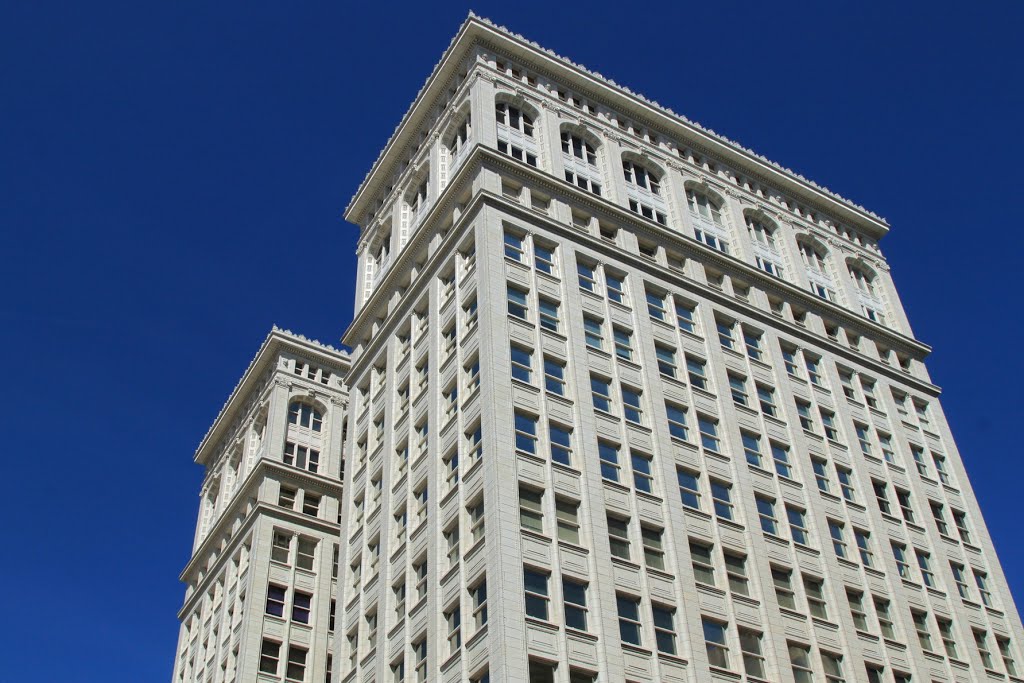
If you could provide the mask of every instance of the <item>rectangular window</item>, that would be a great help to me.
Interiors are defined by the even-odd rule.
[[[633,361],[632,334],[629,330],[618,327],[613,327],[613,339],[616,356],[622,360]]]
[[[849,588],[847,588],[846,592],[851,612],[853,622],[857,631],[867,632],[869,631],[866,612],[863,601],[863,593]]]
[[[549,436],[552,461],[564,465],[571,466],[572,462],[572,429],[549,422]]]
[[[708,661],[711,666],[723,669],[729,669],[729,650],[726,635],[726,624],[702,616],[702,628],[704,636]]]
[[[487,623],[487,598],[486,579],[469,589],[473,608],[474,625],[477,630]]]
[[[966,572],[964,566],[951,561],[950,565],[954,581],[957,587],[958,593],[963,600],[971,600],[970,593],[970,586],[968,582]]]
[[[810,382],[817,386],[822,386],[823,384],[822,378],[819,367],[819,359],[810,355],[805,352],[804,354],[805,366],[807,370],[807,375]]]
[[[578,545],[580,544],[579,503],[573,501],[560,498],[556,498],[556,519],[558,530],[558,536],[559,540]]]
[[[653,493],[652,458],[650,455],[631,450],[631,463],[635,490],[647,493]]]
[[[965,512],[963,511],[951,508],[951,514],[961,540],[966,544],[972,544],[971,535],[967,525],[967,517]]]
[[[527,320],[528,308],[528,292],[508,284],[507,289],[507,306],[509,315],[516,317],[523,320]]]
[[[261,649],[259,667],[259,672],[277,676],[278,672],[281,644],[264,638],[261,644]]]
[[[764,657],[762,653],[762,633],[741,627],[738,629],[740,646],[745,672],[748,676],[759,679],[766,679],[766,673]]]
[[[524,568],[525,610],[528,617],[547,621],[549,617],[548,605],[549,599],[548,585],[549,575],[529,569]]]
[[[675,655],[677,651],[676,648],[676,637],[674,623],[675,609],[673,608],[652,603],[652,616],[654,627],[657,647],[659,651],[668,654]]]
[[[301,569],[312,571],[314,567],[314,559],[317,542],[315,539],[300,536],[298,540],[296,556],[296,566]]]
[[[716,326],[720,344],[724,349],[735,350],[736,346],[736,342],[734,334],[734,322],[720,319],[716,317]]]
[[[679,299],[675,299],[676,320],[678,328],[683,331],[692,334],[697,334],[695,319],[696,321],[696,305],[685,302]]]
[[[611,396],[611,381],[591,375],[591,391],[594,408],[603,412],[610,413],[612,409]]]
[[[514,413],[515,441],[515,446],[518,451],[532,455],[537,455],[537,418],[533,416],[527,415],[517,411]]]
[[[602,477],[611,481],[616,482],[620,481],[619,446],[599,439],[598,445],[599,457]]]
[[[774,388],[769,386],[756,383],[756,389],[761,412],[765,415],[773,418],[778,416],[778,411],[775,403]]]
[[[607,293],[609,300],[621,304],[625,304],[626,300],[625,283],[625,276],[616,273],[608,272],[606,269],[605,276]]]
[[[586,345],[591,348],[599,351],[603,351],[604,342],[603,337],[603,322],[595,317],[584,315],[584,337]]]
[[[505,230],[504,235],[504,253],[505,257],[520,263],[525,263],[526,257],[525,242],[525,238],[518,234]]]
[[[842,656],[822,651],[820,654],[824,672],[827,683],[843,683],[845,680],[842,669]]]
[[[453,654],[461,648],[462,641],[461,634],[461,611],[460,606],[457,602],[451,609],[444,614],[446,623],[447,633],[448,650],[449,654]]]
[[[927,613],[915,610],[911,610],[912,620],[918,637],[919,643],[923,650],[929,652],[933,651],[928,621]]]
[[[883,637],[890,640],[895,639],[895,630],[890,611],[890,605],[889,601],[878,597],[873,597],[873,601],[877,618],[878,619],[880,631]]]
[[[917,559],[923,582],[928,588],[936,588],[936,583],[934,574],[931,568],[930,554],[919,549],[915,549],[915,554]]]
[[[538,303],[538,308],[539,312],[538,317],[541,328],[557,333],[559,332],[559,303],[543,298],[539,298]]]
[[[827,465],[826,461],[815,458],[812,458],[812,467],[818,489],[824,493],[831,493]]]
[[[873,553],[870,548],[870,532],[854,528],[854,535],[862,563],[865,567],[872,568],[874,565],[874,560]]]
[[[788,647],[794,683],[815,683],[814,674],[810,660],[810,647],[789,642]]]
[[[836,465],[836,471],[840,486],[843,498],[849,502],[856,502],[855,492],[853,484],[852,471],[846,468]]]
[[[760,436],[753,433],[741,431],[741,439],[746,459],[749,465],[759,468],[763,468],[760,440]]]
[[[656,343],[655,346],[656,355],[659,371],[663,376],[676,379],[678,371],[676,357],[676,352],[673,348]]]
[[[806,515],[804,510],[786,504],[787,517],[789,524],[792,538],[794,542],[805,546],[809,545],[809,535],[806,522]]]
[[[734,517],[734,512],[733,505],[731,501],[731,484],[720,482],[715,480],[711,480],[711,493],[716,516],[726,520],[732,521]]]
[[[270,584],[268,588],[265,612],[268,615],[283,618],[286,598],[286,588],[278,585]]]
[[[808,605],[808,611],[814,617],[824,620],[828,619],[827,611],[823,587],[823,580],[814,578],[804,575],[803,582]]]
[[[292,616],[293,621],[304,624],[309,624],[312,598],[311,594],[300,592],[296,590],[293,595]]]
[[[844,536],[844,524],[832,520],[828,520],[829,531],[833,546],[836,556],[842,559],[848,559],[848,554],[847,545]]]
[[[708,381],[706,375],[706,361],[687,355],[686,360],[689,381],[692,387],[703,390],[708,390]]]
[[[565,577],[562,578],[562,586],[564,617],[566,627],[586,632],[588,613],[586,595],[588,584]]]
[[[681,499],[684,506],[697,510],[701,510],[700,501],[700,493],[698,479],[699,475],[691,471],[680,468],[677,471],[677,477]]]
[[[581,290],[597,294],[598,290],[598,279],[596,266],[593,266],[588,263],[579,260],[577,263],[578,283]]]
[[[640,599],[618,594],[616,598],[618,613],[621,642],[641,647],[642,641],[641,635],[642,630],[639,613]]]
[[[715,580],[714,576],[715,570],[712,558],[712,548],[694,541],[689,541],[689,547],[692,566],[696,582],[714,586]]]
[[[775,502],[759,495],[755,497],[758,514],[763,532],[773,535],[778,536],[778,523],[775,512]]]
[[[746,572],[746,557],[728,552],[723,553],[728,585],[731,592],[740,595],[749,595],[749,587],[748,578]]]
[[[900,578],[906,580],[912,580],[912,576],[905,546],[904,545],[893,542],[892,547],[894,557]]]
[[[744,327],[743,332],[744,343],[748,357],[756,361],[761,361],[763,357],[761,334],[757,332]]]
[[[740,376],[732,373],[728,373],[728,379],[732,398],[735,404],[745,407],[749,407],[749,398],[746,386],[746,378]]]
[[[795,594],[792,583],[792,574],[791,570],[771,566],[772,578],[777,600],[780,607],[792,610],[796,610]]]
[[[799,368],[796,356],[797,352],[795,348],[787,345],[782,345],[781,349],[783,357],[785,370],[790,375],[794,377],[800,377]]]
[[[639,424],[643,424],[643,411],[641,401],[642,393],[638,390],[622,386],[621,391],[623,406],[624,416],[627,421]]]
[[[982,630],[972,630],[978,650],[979,656],[985,669],[991,670],[994,669],[994,662],[989,648],[987,632]]]
[[[668,314],[666,302],[666,295],[648,289],[646,292],[646,299],[648,307],[648,312],[651,318],[664,322],[668,322]]]
[[[799,421],[802,429],[808,432],[815,432],[815,427],[814,420],[811,414],[811,407],[809,403],[797,399],[796,404]]]
[[[971,568],[975,578],[975,582],[982,600],[982,603],[987,607],[994,607],[990,592],[987,583],[987,573]]]
[[[663,530],[641,525],[641,533],[645,563],[648,568],[652,569],[661,570],[665,569],[664,547],[663,540]]]
[[[949,527],[944,518],[943,505],[935,501],[929,501],[929,506],[932,513],[934,522],[939,533],[944,536],[949,536]]]
[[[1013,655],[1012,647],[1009,639],[997,635],[996,638],[997,645],[1003,662],[1006,673],[1011,676],[1018,676],[1018,672]]]
[[[544,378],[546,391],[559,396],[565,396],[566,391],[565,370],[565,364],[559,361],[549,357],[544,357]]]
[[[835,415],[830,411],[823,409],[819,409],[825,437],[829,440],[835,442],[839,442],[839,433],[835,421]]]
[[[308,650],[294,645],[289,645],[285,677],[285,681],[292,681],[299,682],[304,681],[305,677],[306,663]]]
[[[512,378],[528,383],[532,382],[532,352],[516,345],[510,345],[511,367]]]
[[[630,559],[630,542],[628,532],[629,519],[624,520],[616,517],[608,516],[607,521],[609,533],[609,543],[612,556],[629,561]]]
[[[519,499],[520,523],[522,528],[539,533],[543,533],[544,529],[543,518],[543,494],[539,492],[520,486],[519,491]]]
[[[953,630],[953,626],[952,621],[940,617],[936,617],[936,621],[939,633],[947,656],[952,659],[957,659],[958,655]]]
[[[897,488],[895,490],[898,503],[905,521],[912,524],[916,523],[916,519],[914,513],[910,498],[910,491]]]
[[[718,434],[718,421],[709,417],[698,415],[698,424],[702,446],[707,450],[717,452],[721,452],[721,443]]]
[[[789,452],[788,447],[772,442],[771,441],[770,445],[776,473],[780,476],[790,479],[792,478],[792,467],[790,463]]]
[[[553,276],[557,275],[556,269],[555,252],[556,248],[547,244],[539,243],[535,239],[534,246],[534,261],[537,271]]]
[[[665,403],[668,419],[668,423],[670,435],[674,438],[684,441],[688,441],[688,431],[686,419],[686,408],[669,403]]]

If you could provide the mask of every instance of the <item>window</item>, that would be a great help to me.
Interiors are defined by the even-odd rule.
[[[661,375],[674,379],[677,379],[677,371],[676,350],[670,347],[661,344],[655,343],[655,348],[658,367]]]
[[[949,536],[949,528],[944,518],[943,505],[935,501],[929,501],[929,505],[937,529],[942,536]]]
[[[641,403],[641,391],[623,387],[621,391],[623,402],[624,416],[627,421],[639,424],[643,424],[643,413]]]
[[[855,492],[853,484],[852,471],[844,467],[836,465],[836,472],[840,485],[843,498],[849,502],[856,502]]]
[[[293,509],[295,504],[297,494],[297,490],[291,487],[281,486],[279,494],[278,506],[289,509]]]
[[[811,383],[817,386],[823,386],[822,378],[819,367],[820,361],[819,359],[810,355],[805,352],[804,355],[805,364],[807,371],[807,377]]]
[[[756,678],[762,679],[766,678],[765,664],[761,646],[762,634],[747,628],[739,627],[739,640],[744,669],[747,675]]]
[[[963,543],[967,544],[971,544],[971,535],[967,525],[967,520],[966,513],[962,511],[954,509],[951,509],[952,516],[959,535]]]
[[[971,600],[970,587],[967,578],[964,566],[951,561],[950,565],[954,580],[960,597],[964,600]]]
[[[285,447],[283,459],[284,464],[317,473],[320,454],[318,450],[295,444],[291,442],[287,442]]]
[[[611,481],[618,482],[620,466],[619,463],[619,446],[599,439],[598,445],[599,457],[602,477]]]
[[[830,441],[837,442],[839,441],[839,434],[835,424],[835,417],[833,413],[822,408],[819,409],[821,417],[825,437]]]
[[[731,501],[731,484],[720,482],[715,480],[711,480],[711,493],[716,516],[729,521],[733,520],[734,516],[733,505]]]
[[[615,557],[626,560],[630,560],[630,542],[628,534],[628,528],[629,520],[613,517],[609,515],[607,521],[611,554]]]
[[[947,656],[952,659],[957,659],[958,655],[953,632],[953,626],[952,621],[940,617],[936,617],[939,635],[942,641]]]
[[[692,387],[707,391],[709,387],[706,375],[706,364],[703,360],[687,355],[686,360],[689,381]]]
[[[314,558],[317,541],[314,539],[299,536],[298,540],[296,558],[296,566],[301,569],[312,571],[314,566]]]
[[[591,316],[584,315],[584,336],[585,342],[588,347],[602,352],[604,348],[603,329],[603,322],[600,320]]]
[[[746,459],[749,465],[759,468],[763,468],[760,441],[760,436],[746,431],[741,431],[741,439]]]
[[[565,167],[565,180],[583,189],[588,190],[597,195],[601,196],[601,185],[597,178],[599,178],[596,150],[592,144],[581,137],[564,130],[561,134],[561,145]]]
[[[827,462],[816,458],[812,458],[812,467],[818,489],[824,493],[831,493],[827,467]]]
[[[1005,672],[1011,676],[1018,676],[1018,671],[1013,656],[1010,639],[996,635],[997,646],[1004,664]]]
[[[729,650],[726,638],[726,624],[712,620],[706,617],[702,617],[702,626],[709,664],[714,667],[725,669],[729,669]]]
[[[974,637],[978,650],[979,656],[985,669],[991,670],[995,668],[992,656],[989,648],[987,632],[982,630],[973,630]]]
[[[746,572],[746,558],[740,555],[728,552],[724,552],[723,554],[729,588],[732,593],[748,596],[749,592],[748,578]]]
[[[549,436],[552,461],[563,465],[570,466],[572,461],[572,429],[558,425],[553,423],[549,423]]]
[[[697,582],[713,586],[715,583],[714,574],[715,570],[712,558],[712,548],[694,541],[689,541],[689,548],[694,576]]]
[[[527,319],[528,307],[527,300],[528,292],[508,284],[507,289],[507,306],[509,315],[525,320]]]
[[[919,549],[915,549],[915,553],[924,584],[930,588],[936,588],[936,583],[934,574],[931,568],[930,554]]]
[[[787,516],[790,528],[792,538],[794,542],[805,546],[809,545],[809,535],[806,522],[806,515],[804,510],[786,504]]]
[[[306,662],[308,650],[294,645],[289,645],[285,677],[285,681],[295,681],[299,682],[304,681],[305,677]]]
[[[749,407],[749,399],[746,387],[746,378],[737,375],[730,372],[728,375],[728,380],[733,401],[738,405],[745,407]]]
[[[652,457],[647,454],[631,451],[631,461],[635,490],[647,493],[653,493]]]
[[[504,232],[504,257],[520,263],[526,263],[526,257],[525,238],[519,234],[510,231],[506,229]]]
[[[987,607],[994,607],[990,592],[987,583],[987,573],[971,568],[975,578],[975,582],[982,600],[982,603]]]
[[[675,299],[675,305],[677,325],[680,330],[692,334],[696,334],[696,324],[695,320],[696,310],[696,305],[685,302],[679,299]]]
[[[891,436],[879,431],[877,434],[884,461],[890,464],[896,464],[896,459],[894,449],[892,443]]]
[[[610,413],[612,408],[611,399],[611,381],[591,375],[591,382],[592,398],[595,409],[608,413]]]
[[[412,645],[416,664],[416,673],[417,683],[424,683],[427,679],[427,669],[428,665],[427,658],[427,641],[425,637]]]
[[[558,333],[559,329],[559,303],[543,298],[539,298],[538,303],[538,307],[539,313],[538,317],[541,328],[553,332]]]
[[[796,610],[795,594],[792,583],[792,574],[791,570],[772,566],[771,570],[772,574],[772,578],[777,600],[780,607],[792,610]]]
[[[846,592],[851,612],[852,618],[855,628],[859,631],[865,632],[869,631],[866,612],[863,601],[863,593],[847,587]]]
[[[519,491],[519,499],[520,523],[522,528],[539,533],[543,533],[544,529],[543,520],[543,510],[542,506],[543,494],[539,492],[520,486]]]
[[[322,427],[322,415],[319,410],[307,404],[298,402],[293,402],[289,407],[289,423],[306,429],[310,429],[315,432],[320,432]]]
[[[912,457],[919,475],[924,478],[928,478],[929,474],[928,467],[924,455],[924,451],[921,447],[911,444]]]
[[[911,614],[920,645],[924,651],[932,651],[932,644],[930,632],[928,625],[927,613],[915,610],[911,610]]]
[[[725,237],[727,230],[718,204],[702,193],[689,188],[686,193],[688,205],[691,215],[694,219],[695,226],[694,230],[696,239],[728,255],[729,247]]]
[[[854,535],[862,563],[866,567],[870,568],[874,566],[874,560],[873,553],[870,548],[870,532],[854,528]]]
[[[773,535],[778,536],[778,522],[775,515],[775,502],[771,500],[758,495],[755,499],[761,527],[764,532]]]
[[[814,675],[810,660],[810,647],[789,642],[788,647],[790,660],[795,683],[814,683]]]
[[[477,630],[487,623],[487,599],[486,580],[483,580],[470,589],[470,594],[472,602],[474,625]]]
[[[842,656],[822,651],[820,654],[826,681],[829,683],[842,683],[844,680],[842,670]]]
[[[720,344],[724,349],[735,350],[736,346],[736,342],[734,334],[735,323],[721,319],[716,316],[716,326]]]
[[[459,562],[461,555],[460,530],[457,520],[456,523],[448,529],[443,532],[446,548],[447,548],[446,555],[449,567],[453,567]]]
[[[532,455],[537,455],[537,418],[516,411],[514,415],[515,429],[515,445],[517,450]]]
[[[745,327],[742,330],[746,352],[749,358],[756,361],[760,361],[763,359],[762,342],[762,338],[761,333],[753,331]]]
[[[314,517],[318,517],[321,498],[321,496],[307,492],[304,493],[303,500],[303,504],[302,513]]]
[[[268,588],[265,612],[268,615],[283,618],[285,604],[286,588],[278,585],[270,584]]]
[[[781,345],[781,349],[785,368],[788,375],[795,377],[800,377],[799,367],[796,356],[797,352],[796,348],[786,345]]]
[[[684,441],[688,441],[688,430],[686,422],[686,409],[670,403],[666,403],[666,410],[668,418],[668,423],[670,435],[674,438],[679,439]]]
[[[620,636],[623,643],[639,646],[642,644],[640,619],[639,612],[640,599],[618,594],[616,598],[619,622]]]
[[[544,379],[546,391],[559,396],[565,396],[566,389],[565,372],[565,363],[546,356],[544,358]]]
[[[718,434],[718,423],[715,419],[700,415],[698,415],[698,424],[700,435],[702,445],[704,449],[716,452],[721,452],[721,443]]]
[[[837,556],[842,559],[848,559],[847,545],[844,536],[844,524],[832,520],[828,520],[829,530],[834,550]]]
[[[700,501],[700,493],[698,481],[698,474],[691,471],[680,468],[677,471],[677,478],[681,499],[684,506],[697,510],[701,510]]]
[[[951,480],[946,468],[946,462],[944,456],[933,453],[932,456],[934,465],[941,483],[947,486],[951,486]]]
[[[650,317],[661,322],[668,322],[668,313],[666,295],[649,289],[645,289],[645,296]]]
[[[550,275],[556,275],[555,248],[556,247],[534,240],[534,264],[537,271]]]
[[[896,639],[895,631],[890,611],[890,605],[889,601],[878,597],[873,597],[873,601],[877,618],[878,619],[880,631],[883,637],[889,639]]]
[[[814,421],[811,412],[811,407],[809,403],[797,399],[796,404],[799,421],[802,429],[808,432],[814,432]]]
[[[452,654],[461,648],[462,641],[461,634],[461,611],[460,606],[457,602],[449,611],[445,612],[445,618],[447,630],[448,653]]]
[[[280,657],[281,644],[264,638],[261,644],[261,649],[259,667],[259,672],[277,676]]]
[[[532,570],[524,568],[524,581],[526,612],[527,616],[545,621],[549,619],[548,604],[549,600],[548,585],[549,575]]]
[[[516,345],[511,345],[510,349],[511,361],[511,372],[513,378],[527,383],[531,382],[532,376],[532,352]]]
[[[768,417],[777,417],[777,409],[774,398],[774,388],[757,383],[756,388],[761,412]]]
[[[582,631],[587,631],[587,618],[588,614],[586,597],[587,583],[574,580],[564,576],[562,582],[563,604],[565,624],[567,627]]]
[[[625,281],[625,276],[610,272],[606,270],[605,275],[607,295],[610,301],[622,304],[626,304]]]
[[[556,519],[558,535],[559,540],[579,545],[580,543],[579,503],[561,498],[556,498]]]
[[[856,401],[857,399],[856,389],[853,383],[853,372],[842,368],[837,368],[840,380],[841,387],[846,398],[852,401]]]
[[[902,489],[896,488],[895,490],[898,503],[905,521],[912,524],[915,523],[915,518],[910,498],[910,492]]]
[[[885,515],[891,515],[891,506],[887,496],[887,485],[883,482],[872,480],[872,484],[878,506],[881,512]]]
[[[809,577],[804,574],[803,579],[804,588],[807,600],[809,613],[814,617],[825,620],[828,618],[823,586],[823,580]]]
[[[894,558],[900,578],[908,581],[912,580],[911,571],[906,552],[906,546],[893,542],[892,547]]]
[[[597,266],[581,260],[577,262],[578,282],[580,289],[597,295],[599,286],[598,281]]]
[[[770,446],[775,466],[775,470],[778,475],[790,479],[792,478],[792,468],[790,463],[788,447],[772,442],[771,441]]]
[[[663,537],[663,530],[641,525],[641,533],[645,563],[649,569],[664,570],[665,566]]]

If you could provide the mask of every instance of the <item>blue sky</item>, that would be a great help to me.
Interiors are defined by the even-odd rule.
[[[6,443],[5,560],[0,567],[8,608],[3,624],[4,681],[169,681],[183,589],[176,579],[190,551],[201,471],[191,460],[195,447],[273,323],[331,342],[339,338],[351,316],[356,229],[342,222],[340,213],[469,9],[457,4],[281,2],[8,2],[0,12],[0,319],[7,388],[0,397]],[[663,103],[886,216],[894,228],[882,244],[917,336],[937,349],[929,364],[1013,589],[1024,590],[1024,546],[1019,543],[1017,467],[1021,356],[1012,345],[1022,338],[1019,291],[1022,84],[1018,29],[1024,18],[1021,3],[666,3],[657,13],[605,2],[573,4],[476,2],[475,11]]]

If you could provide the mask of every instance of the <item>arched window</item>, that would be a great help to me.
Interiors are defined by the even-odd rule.
[[[719,203],[700,190],[693,188],[688,188],[686,192],[689,211],[694,224],[695,236],[697,240],[724,253],[729,254],[728,231]]]
[[[810,285],[811,291],[821,298],[833,302],[837,301],[834,282],[829,274],[827,264],[827,253],[824,247],[819,246],[806,239],[802,239],[797,242],[799,250]]]
[[[758,268],[770,274],[780,278],[784,277],[781,255],[778,250],[775,225],[766,219],[753,215],[747,214],[745,218],[753,249],[756,264]]]
[[[578,134],[565,130],[561,134],[561,144],[565,177],[567,181],[600,196],[601,192],[600,172],[597,165],[597,154],[595,145]]]
[[[876,283],[876,276],[869,269],[854,262],[847,262],[848,271],[856,286],[862,313],[869,319],[880,324],[885,324],[884,308]]]
[[[310,429],[315,432],[320,432],[322,427],[322,415],[318,409],[304,402],[298,401],[293,401],[289,407],[289,423],[306,429]]]
[[[661,195],[659,177],[657,173],[640,164],[623,158],[623,169],[626,182],[629,205],[631,210],[649,219],[654,220],[663,225],[667,225],[667,212],[665,203]]]
[[[534,119],[531,114],[516,106],[503,102],[496,102],[497,141],[498,150],[532,166],[537,166],[538,151],[534,133]]]

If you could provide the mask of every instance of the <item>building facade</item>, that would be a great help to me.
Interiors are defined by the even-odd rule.
[[[349,463],[345,471],[334,681],[559,681],[1006,681],[1023,673],[1021,622],[924,362],[930,348],[914,338],[878,243],[889,230],[883,219],[700,126],[482,19],[467,19],[347,208],[346,218],[361,227],[355,317],[343,340],[352,350]]]
[[[337,589],[344,442],[348,391],[344,384],[350,361],[345,353],[276,328],[270,333],[198,448],[194,460],[205,468],[192,558],[180,576],[188,588],[179,616],[181,623],[173,681],[183,683],[254,681],[272,675],[269,680],[325,681],[330,679]]]

